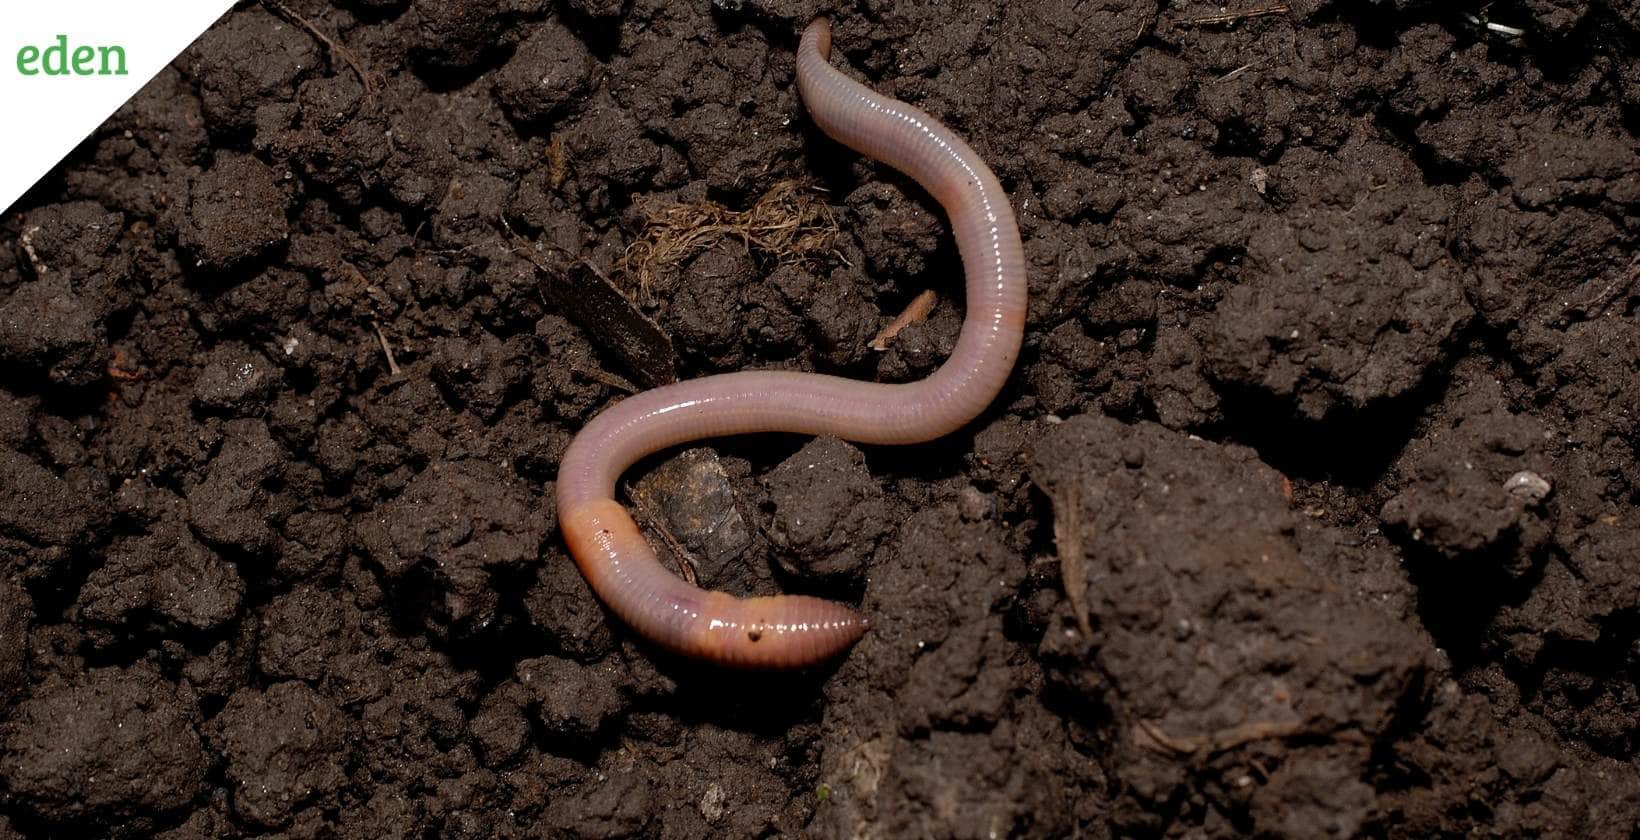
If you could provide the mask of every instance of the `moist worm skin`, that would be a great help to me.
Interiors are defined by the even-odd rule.
[[[818,663],[847,649],[866,630],[868,620],[847,606],[815,598],[786,595],[743,599],[694,587],[665,570],[614,493],[617,477],[635,462],[661,449],[704,438],[769,431],[832,436],[869,444],[910,444],[938,438],[967,424],[993,400],[1012,370],[1021,345],[1026,305],[1026,282],[1021,242],[1011,207],[996,177],[967,144],[920,109],[875,93],[829,65],[831,29],[823,17],[806,27],[797,54],[797,84],[807,111],[826,134],[861,153],[909,175],[943,205],[949,215],[966,276],[967,314],[951,358],[927,379],[909,384],[869,383],[820,374],[779,371],[750,371],[712,376],[657,388],[625,399],[596,416],[571,443],[560,464],[556,488],[559,527],[585,579],[614,613],[652,642],[677,653],[739,668],[794,668]]]

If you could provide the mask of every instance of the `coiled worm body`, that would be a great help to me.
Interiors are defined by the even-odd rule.
[[[712,376],[653,389],[622,400],[590,421],[568,447],[559,468],[556,491],[559,527],[582,573],[609,609],[646,638],[671,651],[728,666],[755,668],[792,668],[818,663],[847,649],[866,630],[867,619],[844,605],[812,597],[787,595],[741,599],[692,586],[665,570],[614,493],[617,477],[636,461],[659,450],[702,438],[771,431],[830,436],[871,444],[910,444],[938,438],[965,425],[991,402],[1009,376],[1021,346],[1026,306],[1026,284],[1022,248],[1012,211],[997,179],[968,145],[922,111],[869,90],[829,65],[831,27],[823,17],[806,27],[797,54],[797,83],[807,111],[826,134],[863,154],[903,171],[931,194],[948,211],[966,276],[967,315],[951,358],[927,379],[908,384],[880,384],[801,372],[751,371]]]

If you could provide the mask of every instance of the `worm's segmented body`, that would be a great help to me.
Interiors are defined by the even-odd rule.
[[[824,18],[813,21],[803,34],[797,56],[797,80],[802,100],[816,123],[831,137],[912,177],[947,209],[966,274],[967,316],[951,358],[927,379],[907,384],[868,383],[813,373],[750,371],[707,377],[649,390],[619,402],[590,421],[565,452],[556,487],[559,524],[575,561],[594,590],[621,619],[661,647],[725,665],[756,668],[797,668],[827,659],[850,646],[866,630],[867,620],[845,605],[810,597],[786,595],[743,599],[694,587],[667,571],[658,561],[631,518],[614,499],[615,481],[632,463],[658,450],[701,438],[770,431],[832,436],[871,444],[908,444],[938,438],[966,424],[991,402],[1011,372],[1021,346],[1026,306],[1024,257],[1013,213],[998,180],[968,145],[923,111],[871,91],[829,65],[830,26]]]

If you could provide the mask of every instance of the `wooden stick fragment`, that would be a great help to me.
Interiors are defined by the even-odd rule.
[[[897,317],[876,334],[869,343],[870,348],[877,351],[886,351],[890,341],[908,326],[919,323],[926,320],[937,300],[935,293],[930,289],[919,293]]]
[[[1093,635],[1086,602],[1087,579],[1084,571],[1081,532],[1079,490],[1074,484],[1050,495],[1054,515],[1053,529],[1063,586],[1085,642],[1092,639]]]
[[[309,35],[322,43],[333,55],[340,56],[358,77],[367,94],[374,94],[376,89],[372,76],[364,70],[361,63],[353,52],[326,35],[313,24],[277,0],[263,0],[265,5],[280,16],[306,31]]]
[[[401,370],[397,364],[391,347],[379,323],[372,323],[377,337],[384,352],[388,367],[391,375],[396,376],[401,375]]]
[[[1284,4],[1279,4],[1270,6],[1234,12],[1227,12],[1188,19],[1188,23],[1194,25],[1205,25],[1233,23],[1241,20],[1290,13],[1290,7]]]

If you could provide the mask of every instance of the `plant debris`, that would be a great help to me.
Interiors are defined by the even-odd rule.
[[[792,180],[778,181],[745,211],[734,211],[714,201],[683,202],[639,201],[639,211],[645,219],[643,233],[627,248],[614,273],[646,303],[652,303],[654,293],[675,281],[680,267],[692,257],[725,240],[739,239],[749,253],[777,264],[806,262],[825,254],[837,254],[835,246],[839,228],[834,209],[824,200],[824,190]]]

